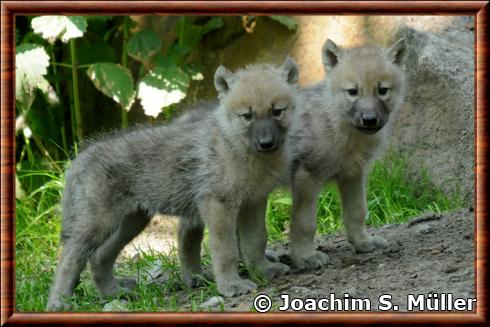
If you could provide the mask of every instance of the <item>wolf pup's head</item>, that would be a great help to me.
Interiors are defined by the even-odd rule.
[[[373,134],[380,130],[388,122],[390,114],[401,106],[404,95],[404,67],[407,55],[406,41],[402,38],[396,42],[388,49],[372,46],[343,49],[328,39],[322,48],[322,57],[324,66],[327,72],[328,87],[332,90],[335,102],[345,115],[343,115],[355,128],[367,134]]]
[[[222,108],[224,126],[230,134],[242,140],[251,149],[256,152],[270,153],[276,151],[284,142],[289,123],[289,117],[296,106],[296,85],[298,78],[298,68],[293,59],[288,57],[280,67],[263,64],[252,65],[233,73],[223,66],[218,67],[214,77],[214,82]]]

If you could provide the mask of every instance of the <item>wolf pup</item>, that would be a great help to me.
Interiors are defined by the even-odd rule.
[[[401,107],[404,96],[405,82],[404,65],[407,54],[407,47],[404,39],[400,39],[388,49],[371,46],[343,49],[328,39],[322,48],[322,59],[328,77],[317,85],[302,90],[289,136],[291,155],[291,181],[293,201],[290,235],[290,252],[293,263],[300,269],[318,269],[327,262],[327,255],[316,250],[313,241],[316,229],[317,198],[325,183],[331,180],[336,182],[340,191],[343,213],[343,218],[347,239],[357,252],[368,252],[377,247],[387,247],[386,241],[380,237],[370,237],[366,232],[364,222],[368,213],[366,203],[366,180],[371,162],[389,135],[390,116]]]
[[[141,232],[156,213],[181,216],[178,231],[178,249],[182,278],[187,285],[194,286],[202,273],[200,256],[204,225],[208,226],[213,271],[219,292],[227,297],[246,293],[256,288],[254,283],[238,276],[239,251],[245,263],[268,277],[288,273],[288,265],[270,262],[265,256],[266,235],[264,216],[267,195],[276,185],[287,170],[286,152],[284,145],[290,117],[296,105],[298,70],[295,62],[289,58],[279,68],[268,65],[253,65],[234,73],[221,66],[216,71],[214,81],[220,102],[211,109],[191,110],[171,123],[161,126],[132,131],[103,139],[91,145],[75,159],[66,174],[66,183],[62,205],[63,218],[62,229],[63,249],[47,305],[49,310],[70,309],[69,300],[81,272],[89,260],[95,285],[103,298],[129,290],[136,285],[135,279],[116,279],[113,273],[113,266],[116,258],[125,245]]]

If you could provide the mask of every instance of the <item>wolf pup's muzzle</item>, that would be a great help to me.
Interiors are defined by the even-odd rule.
[[[361,131],[367,134],[373,134],[379,131],[387,122],[389,117],[389,113],[384,103],[376,97],[363,97],[356,100],[351,108],[350,113],[351,119],[354,126]]]
[[[284,133],[278,124],[274,119],[270,118],[262,118],[253,123],[251,128],[253,144],[254,150],[258,152],[273,152],[280,148],[283,143],[284,139]]]

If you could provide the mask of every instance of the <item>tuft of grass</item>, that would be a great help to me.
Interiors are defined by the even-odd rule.
[[[16,309],[21,312],[37,312],[45,310],[48,294],[54,275],[61,248],[60,240],[61,222],[60,201],[63,188],[63,175],[40,169],[28,169],[19,167],[17,175],[27,193],[16,201]],[[374,163],[368,182],[368,204],[370,215],[367,223],[376,226],[389,223],[399,223],[427,211],[441,212],[462,207],[464,202],[457,193],[446,195],[431,183],[429,175],[424,171],[415,177],[410,177],[408,164],[405,157],[388,153],[382,160]],[[117,260],[115,274],[120,277],[133,276],[141,277],[133,296],[124,299],[128,301],[127,307],[128,311],[200,311],[200,304],[211,297],[219,294],[214,282],[208,282],[196,289],[188,289],[180,279],[178,258],[175,249],[168,255],[151,251],[140,251],[137,260]],[[290,194],[284,189],[279,189],[270,196],[267,208],[267,227],[271,241],[285,240],[292,202]],[[337,232],[341,227],[341,208],[335,185],[327,185],[320,195],[318,202],[318,229],[321,234]],[[76,287],[72,299],[73,311],[89,312],[101,311],[105,303],[99,297],[92,282],[89,270],[87,268],[82,274],[80,283]],[[154,268],[159,265],[166,276],[164,282],[154,283],[148,276],[147,272]],[[209,268],[211,260],[208,247],[204,243],[203,265]],[[251,271],[248,277],[259,285],[263,285],[267,282]]]
[[[61,175],[46,171],[24,170],[18,174],[20,182],[29,181],[29,185],[34,179],[42,179],[46,182],[20,199],[16,199],[16,305],[18,311],[38,311],[46,307],[47,291],[51,282],[51,277],[54,273],[56,259],[59,249],[59,237],[61,229],[59,215],[59,201],[63,187]]]
[[[426,169],[419,171],[417,175],[411,174],[407,158],[391,150],[382,159],[374,163],[368,178],[367,200],[369,215],[367,221],[368,225],[378,226],[386,224],[401,223],[405,222],[410,218],[428,211],[432,211],[438,213],[463,207],[464,205],[463,199],[459,192],[447,194],[433,184]],[[317,216],[318,224],[317,229],[320,234],[327,234],[339,231],[342,227],[342,210],[337,187],[332,184],[328,184],[319,195],[317,209]],[[281,240],[287,232],[292,202],[290,193],[286,190],[282,189],[272,193],[269,199],[267,214],[268,224],[268,231],[272,240]]]

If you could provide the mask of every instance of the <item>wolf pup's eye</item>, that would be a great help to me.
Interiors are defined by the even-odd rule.
[[[248,121],[252,120],[253,116],[254,115],[250,112],[248,112],[241,115],[241,116],[244,120]]]
[[[349,89],[347,89],[347,93],[351,96],[357,96],[358,94],[358,90],[353,88]]]
[[[384,87],[379,87],[378,90],[378,94],[382,96],[386,95],[388,93],[389,89],[390,88]]]
[[[286,108],[277,109],[275,108],[273,109],[272,110],[272,116],[277,118],[281,117],[282,113]]]

